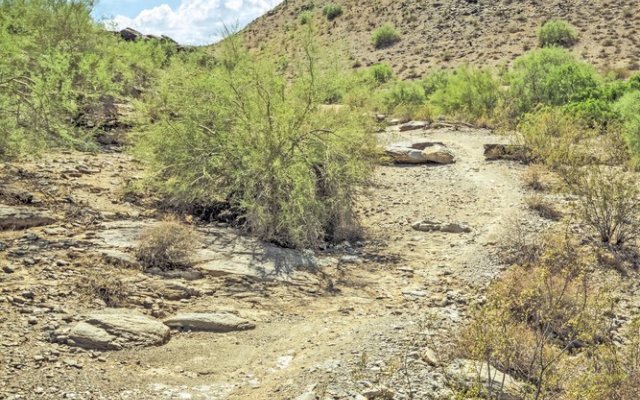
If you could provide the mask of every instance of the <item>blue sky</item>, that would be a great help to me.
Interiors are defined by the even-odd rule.
[[[103,21],[116,30],[130,27],[147,34],[166,35],[183,44],[194,44],[199,45],[212,43],[220,39],[224,26],[244,26],[277,5],[283,0],[100,0],[92,13],[96,19]]]

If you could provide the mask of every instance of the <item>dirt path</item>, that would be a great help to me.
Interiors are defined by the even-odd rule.
[[[364,243],[352,244],[330,258],[321,280],[322,287],[301,287],[276,283],[258,283],[237,291],[238,282],[205,279],[196,285],[214,287],[210,294],[178,302],[174,307],[183,311],[228,309],[256,322],[256,330],[230,334],[176,333],[169,343],[161,347],[109,353],[98,362],[87,361],[82,369],[51,366],[44,368],[22,368],[22,380],[41,387],[47,394],[50,386],[57,385],[50,398],[60,398],[63,393],[79,396],[74,398],[157,399],[292,399],[304,393],[333,398],[355,398],[384,384],[393,388],[397,399],[409,398],[409,391],[416,398],[446,398],[448,394],[442,369],[424,362],[418,354],[426,345],[443,357],[451,345],[453,333],[461,325],[471,305],[481,297],[483,288],[501,269],[494,257],[495,246],[502,238],[514,214],[522,212],[523,191],[518,180],[521,168],[514,164],[498,162],[488,163],[483,158],[483,144],[503,141],[488,131],[463,128],[401,133],[393,129],[380,136],[385,143],[413,139],[426,138],[445,143],[456,155],[458,162],[444,166],[384,166],[377,169],[374,188],[362,200],[359,208],[368,236]],[[412,224],[424,219],[463,224],[471,228],[471,233],[430,233],[413,230]],[[91,354],[80,355],[88,359],[98,359]]]
[[[148,380],[158,382],[172,381],[170,392],[185,393],[177,388],[183,385],[193,388],[212,385],[208,393],[186,390],[194,398],[264,399],[293,398],[302,393],[306,387],[316,387],[315,394],[325,389],[342,398],[353,398],[358,388],[354,376],[356,370],[366,383],[380,380],[376,363],[390,369],[387,374],[398,375],[397,357],[422,345],[416,342],[426,323],[430,323],[429,336],[420,338],[421,343],[438,341],[438,351],[445,352],[450,342],[446,337],[456,329],[483,288],[500,270],[493,257],[494,245],[499,242],[513,215],[521,211],[522,194],[518,180],[519,168],[511,164],[484,162],[483,144],[502,140],[486,131],[465,129],[459,131],[445,130],[403,133],[392,131],[380,138],[387,142],[426,138],[445,143],[458,157],[457,163],[446,166],[384,166],[377,171],[375,186],[360,206],[369,239],[353,264],[342,264],[343,276],[335,275],[334,282],[340,293],[312,298],[295,299],[277,304],[278,294],[256,306],[262,313],[252,312],[261,321],[255,331],[211,340],[209,335],[201,334],[178,337],[161,349],[140,351],[147,361],[158,366],[171,364],[199,376],[194,378],[159,375]],[[462,223],[471,227],[472,233],[464,234],[418,232],[411,228],[411,224],[423,219]],[[390,385],[399,376],[384,377]],[[361,366],[363,353],[370,360]],[[424,379],[419,374],[412,378],[419,382]],[[423,396],[435,395],[422,389]],[[244,310],[244,315],[252,315],[251,310]],[[383,261],[368,261],[377,257]]]

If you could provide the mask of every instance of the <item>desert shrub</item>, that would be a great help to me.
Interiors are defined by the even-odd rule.
[[[565,112],[574,116],[588,128],[594,128],[605,129],[609,124],[614,123],[620,118],[614,107],[614,104],[608,101],[601,99],[587,99],[586,101],[571,103],[565,106]]]
[[[158,268],[164,271],[189,267],[191,257],[198,244],[196,235],[193,229],[176,221],[168,220],[156,224],[146,229],[141,233],[136,251],[137,257],[145,269]]]
[[[581,217],[585,224],[592,228],[603,244],[619,248],[627,244],[633,244],[638,236],[640,204],[638,198],[638,189],[634,180],[626,175],[623,171],[619,171],[603,167],[591,167],[574,175],[572,183],[572,190],[578,197],[578,208]]]
[[[512,218],[506,221],[508,222],[505,238],[500,245],[500,261],[506,265],[531,265],[537,262],[540,258],[543,252],[542,244],[537,236],[532,232],[527,230],[523,221],[517,218]]]
[[[91,300],[96,299],[102,300],[107,307],[121,307],[126,305],[126,301],[131,294],[132,288],[118,277],[111,273],[97,272],[89,276],[77,281],[77,285],[79,292]]]
[[[93,22],[90,13],[93,2],[82,0],[65,1],[53,0],[3,0],[0,4],[0,82],[0,153],[10,156],[51,146],[90,147],[93,134],[85,125],[80,128],[82,117],[100,109],[106,100],[127,94],[132,87],[145,86],[149,75],[154,73],[172,53],[171,45],[156,42],[125,43]]]
[[[458,68],[447,77],[446,81],[430,95],[429,101],[443,114],[464,119],[471,122],[475,122],[483,119],[488,120],[494,117],[496,108],[500,101],[501,86],[498,80],[489,69],[480,69],[464,66]]]
[[[624,127],[623,136],[631,153],[635,163],[640,165],[640,91],[632,91],[623,96],[615,105],[615,109],[620,115]]]
[[[533,154],[533,158],[538,160],[556,169],[562,168],[566,166],[580,165],[584,163],[587,157],[586,151],[582,146],[578,146],[579,142],[593,133],[582,128],[578,120],[558,108],[546,107],[525,115],[518,127],[519,139],[523,145],[528,147]]]
[[[225,42],[217,58],[220,62],[213,68],[196,68],[175,63],[162,78],[151,103],[159,119],[140,140],[137,147],[139,154],[150,162],[150,171],[158,172],[150,179],[150,184],[178,206],[195,204],[210,205],[225,203],[238,210],[245,229],[262,239],[293,247],[319,246],[324,240],[337,241],[351,238],[357,228],[352,208],[356,190],[367,183],[374,151],[373,138],[366,132],[363,114],[342,107],[328,113],[320,107],[332,85],[316,67],[318,60],[310,43],[305,44],[303,59],[293,60],[284,66],[267,57],[255,58],[242,50],[237,37],[230,37]]]
[[[640,321],[636,318],[629,323],[627,341],[624,346],[617,346],[613,345],[603,346],[591,352],[590,357],[586,359],[578,373],[570,380],[565,398],[569,400],[600,400],[604,399],[631,400],[635,399],[640,390]]]
[[[377,64],[370,67],[368,71],[373,81],[378,84],[383,84],[393,79],[394,74],[392,68],[388,64],[382,63],[381,64]]]
[[[422,78],[421,83],[427,96],[430,96],[437,91],[446,88],[451,72],[446,70],[437,70],[428,74]]]
[[[536,106],[543,105],[559,106],[574,102],[581,102],[597,95],[600,83],[599,78],[593,67],[575,59],[573,55],[565,50],[557,48],[547,48],[527,53],[515,60],[513,68],[507,75],[507,80],[510,86],[509,91],[509,98],[512,105],[511,115],[516,121],[524,114],[533,110]]]
[[[548,47],[552,46],[569,47],[573,46],[578,40],[578,35],[574,27],[567,22],[560,20],[554,20],[556,19],[548,21],[542,25],[538,32],[538,39],[541,47]]]
[[[471,324],[461,336],[460,349],[464,356],[476,360],[505,372],[523,381],[525,385],[519,395],[525,398],[539,399],[557,395],[564,390],[567,380],[562,378],[564,373],[571,373],[569,359],[587,349],[594,349],[606,340],[609,323],[606,313],[611,304],[604,291],[597,287],[590,278],[589,266],[593,261],[571,240],[563,236],[553,235],[546,239],[543,247],[548,251],[532,266],[515,266],[490,288],[486,303],[477,310]],[[489,397],[501,398],[494,391]],[[499,391],[503,388],[494,388]]]
[[[546,190],[547,186],[543,178],[547,172],[542,165],[538,164],[531,164],[523,174],[523,181],[525,186],[530,189],[537,191],[542,191]]]
[[[392,45],[401,40],[401,37],[399,33],[393,25],[387,23],[376,29],[372,34],[372,42],[375,48],[378,49],[388,47]]]
[[[333,20],[343,14],[343,10],[341,5],[333,4],[329,4],[324,7],[323,8],[323,13],[329,21]]]
[[[424,104],[426,100],[423,88],[419,83],[407,81],[401,81],[394,84],[394,85],[382,92],[383,102],[389,111],[399,106],[406,105],[416,106]]]
[[[562,213],[557,210],[554,206],[541,195],[533,195],[526,199],[527,206],[533,211],[543,218],[555,221],[559,220],[562,216]]]
[[[300,13],[298,17],[299,23],[302,25],[306,25],[310,23],[312,21],[313,17],[313,13],[310,11],[304,11]]]

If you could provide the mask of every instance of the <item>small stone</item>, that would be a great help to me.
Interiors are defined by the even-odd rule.
[[[420,353],[420,357],[423,361],[429,365],[434,366],[438,366],[439,362],[438,358],[433,350],[429,348],[423,348]]]
[[[2,268],[5,273],[10,274],[15,272],[15,270],[12,266],[6,265],[2,267]]]

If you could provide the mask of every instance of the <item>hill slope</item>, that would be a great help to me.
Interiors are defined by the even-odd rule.
[[[329,22],[322,14],[322,7],[329,2],[314,2],[310,0],[288,0],[266,15],[256,20],[244,30],[248,43],[254,47],[267,42],[286,43],[288,33],[299,23],[298,14],[311,7],[320,36],[331,43],[344,42],[356,66],[385,62],[391,65],[399,76],[408,78],[420,76],[430,69],[439,66],[452,66],[464,63],[483,65],[498,65],[511,60],[537,45],[537,30],[542,23],[551,18],[561,18],[575,25],[580,35],[580,42],[572,49],[576,54],[603,69],[639,70],[640,66],[640,7],[636,0],[383,0],[335,0],[334,4],[341,4],[345,14]],[[376,50],[371,43],[371,32],[386,22],[394,24],[402,34],[402,40],[391,48]]]

